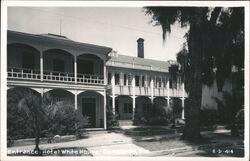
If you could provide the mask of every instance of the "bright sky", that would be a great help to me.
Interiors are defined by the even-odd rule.
[[[131,8],[86,7],[43,7],[8,7],[8,30],[11,30],[36,34],[43,34],[47,33],[60,34],[60,20],[61,22],[61,34],[75,41],[111,47],[120,54],[132,56],[137,56],[137,44],[136,40],[140,37],[145,40],[144,49],[144,57],[147,58],[166,61],[167,60],[176,60],[176,54],[180,49],[185,40],[183,37],[187,29],[181,29],[178,24],[174,25],[171,33],[168,37],[164,46],[162,38],[162,31],[160,26],[154,26],[148,22],[152,19],[144,14],[142,8],[130,7]]]

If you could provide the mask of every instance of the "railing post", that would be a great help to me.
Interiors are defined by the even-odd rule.
[[[33,70],[31,70],[31,74],[30,72],[31,76],[31,78],[34,79],[33,75],[34,77],[33,72]]]
[[[11,75],[13,78],[13,67],[11,70]]]
[[[21,78],[23,78],[23,69],[21,69]]]

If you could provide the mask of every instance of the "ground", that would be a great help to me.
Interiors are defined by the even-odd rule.
[[[89,133],[87,138],[85,138],[73,141],[56,143],[45,144],[41,144],[40,147],[43,151],[44,149],[51,150],[57,150],[62,148],[67,149],[67,148],[73,151],[72,149],[76,149],[84,151],[84,155],[83,153],[82,156],[193,156],[191,157],[198,156],[221,157],[224,156],[244,157],[244,147],[243,138],[237,137],[231,137],[230,130],[222,129],[210,131],[204,131],[200,133],[204,136],[205,141],[199,144],[193,144],[186,141],[181,140],[181,133],[167,126],[161,127],[138,127],[128,126],[120,129],[113,130],[109,131],[105,131],[93,132]],[[32,150],[34,147],[34,145],[30,145],[24,146],[9,147],[7,151],[15,151]]]

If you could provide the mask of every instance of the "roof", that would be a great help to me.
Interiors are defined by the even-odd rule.
[[[113,63],[110,62],[118,62],[124,64],[130,64],[131,66],[133,63],[136,69],[136,65],[139,65],[141,67],[145,66],[144,67],[151,70],[162,71],[168,71],[168,67],[172,64],[168,61],[161,61],[157,60],[149,59],[142,58],[129,56],[117,54],[118,55],[113,56],[112,55],[108,61],[108,65]]]
[[[72,46],[80,49],[81,48],[89,48],[103,50],[107,55],[112,49],[112,48],[104,46],[97,45],[85,43],[79,42],[74,41],[70,39],[65,36],[48,33],[49,34],[33,34],[21,32],[16,31],[8,30],[8,40],[10,36],[14,36],[23,37],[27,38],[34,39],[40,42],[40,41],[44,41],[48,43],[51,42],[59,44],[67,45],[68,46]]]

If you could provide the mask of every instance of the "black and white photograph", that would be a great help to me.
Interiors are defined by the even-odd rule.
[[[162,159],[166,160],[183,159],[218,159],[249,160],[249,2],[245,1],[201,2],[174,1],[102,2],[88,2],[74,1],[60,2],[42,1],[38,3],[15,1],[3,1],[1,7],[1,100],[1,160],[36,159],[61,159],[65,157],[75,160],[83,160],[103,158],[112,159],[132,159],[153,160]]]

